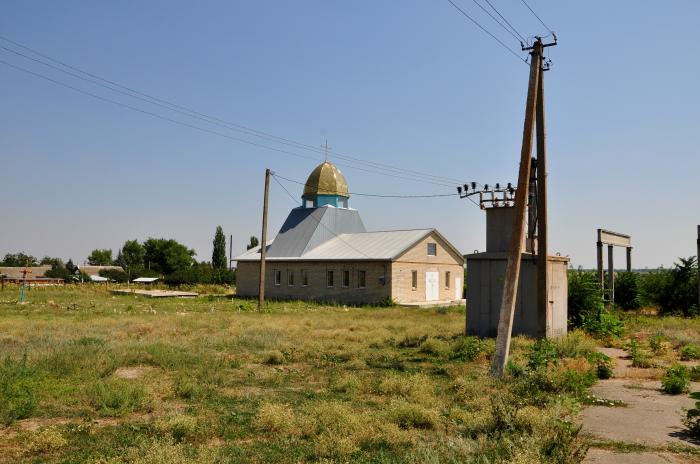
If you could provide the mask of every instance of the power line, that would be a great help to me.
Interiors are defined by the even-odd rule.
[[[318,160],[312,157],[269,146],[232,136],[174,119],[146,110],[95,94],[70,85],[19,66],[0,60],[0,63],[19,71],[27,73],[72,90],[99,100],[107,102],[141,113],[176,124],[219,136],[240,142],[302,158],[313,160]]]
[[[527,64],[525,59],[522,58],[519,54],[509,47],[484,27],[455,3],[451,0],[447,0],[454,8],[467,18],[478,27],[501,45],[505,49],[519,60]]]
[[[331,229],[324,224],[317,218],[311,214],[307,216],[312,218],[321,226],[333,235],[350,248],[364,256],[369,259],[372,258],[360,250],[354,247],[343,239]],[[274,173],[272,177],[278,185],[283,189],[296,205],[297,200],[284,186],[277,178],[277,177]]]
[[[444,194],[411,195],[394,195],[374,194],[362,193],[350,192],[349,195],[370,197],[391,198],[426,198],[449,197],[453,197],[458,195],[456,193]],[[301,185],[305,185],[305,183],[287,178],[274,173],[273,176],[295,184]]]
[[[213,130],[178,120],[140,108],[109,98],[98,95],[25,68],[0,60],[0,63],[19,71],[24,72],[90,97],[166,121],[239,142],[285,154],[318,162],[320,158],[301,154],[240,138],[232,136]],[[396,174],[384,171],[368,169],[344,163],[336,163],[337,165],[370,173],[382,175],[422,183],[427,183],[448,187],[452,185],[445,182],[440,182],[422,178],[415,176]]]
[[[324,154],[320,148],[221,119],[131,88],[63,62],[3,36],[0,36],[5,41],[67,68],[90,77],[89,79],[9,48],[0,46],[2,49],[74,77],[110,90],[166,109],[193,118],[222,127],[256,137],[295,148]],[[366,160],[337,152],[333,152],[335,157],[357,163],[365,164],[383,171],[376,173],[383,174],[387,171],[397,174],[411,176],[410,180],[423,180],[438,181],[437,185],[448,185],[444,182],[458,182],[458,179],[441,176],[437,176],[404,168],[395,167],[387,164]]]
[[[496,13],[520,38],[522,42],[522,43],[526,43],[527,41],[514,27],[499,11],[489,0],[485,0],[486,2]]]
[[[552,29],[548,27],[529,5],[526,1],[527,0],[521,0],[522,2],[528,9],[550,33],[553,33]]]
[[[477,6],[496,22],[500,26],[507,32],[522,44],[526,41],[521,36],[518,38],[519,34],[516,35],[512,30],[507,27],[502,23],[495,17],[484,7],[476,0],[472,0]],[[500,12],[499,15],[500,17]]]

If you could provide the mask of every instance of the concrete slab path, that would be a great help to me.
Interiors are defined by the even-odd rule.
[[[592,406],[585,409],[582,413],[584,433],[598,440],[612,441],[646,446],[652,448],[665,449],[669,447],[700,448],[700,442],[688,436],[681,421],[684,408],[694,407],[695,401],[686,395],[668,395],[661,392],[661,381],[645,379],[639,368],[633,368],[626,352],[616,348],[603,348],[599,349],[615,361],[614,378],[601,381],[591,389],[591,393],[601,399],[624,401],[625,407]],[[618,464],[630,463],[639,464],[700,462],[700,457],[665,452],[621,453],[600,449],[591,449],[584,462],[588,464]],[[700,383],[693,383],[690,391],[700,391]]]

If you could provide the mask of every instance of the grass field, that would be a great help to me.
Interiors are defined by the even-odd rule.
[[[487,463],[579,462],[587,449],[575,419],[596,372],[595,341],[578,331],[555,343],[539,344],[518,336],[513,342],[513,363],[505,380],[495,381],[487,374],[494,341],[463,337],[464,309],[355,308],[274,301],[264,313],[257,313],[254,302],[214,297],[157,300],[131,296],[112,296],[104,286],[32,288],[27,305],[17,304],[18,289],[8,286],[0,297],[0,462],[180,463],[257,462],[464,462]],[[670,336],[679,336],[688,325],[668,329]],[[697,340],[698,326],[694,321],[688,336]]]

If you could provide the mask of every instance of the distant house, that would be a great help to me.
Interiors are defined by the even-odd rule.
[[[311,173],[305,185],[301,206],[292,210],[274,240],[266,244],[266,296],[270,298],[330,301],[349,303],[375,303],[391,299],[399,303],[414,303],[462,300],[464,256],[435,229],[398,230],[374,232],[367,232],[357,210],[348,207],[349,192],[345,177],[333,163],[324,162]],[[261,251],[259,246],[237,257],[237,294],[241,296],[257,296]]]
[[[46,277],[44,274],[53,268],[49,265],[44,265],[42,266],[27,267],[28,272],[26,276],[26,281],[23,277],[24,266],[12,267],[0,267],[0,275],[6,283],[22,283],[23,281],[30,285],[51,285],[60,284],[64,282],[62,278],[54,278]]]

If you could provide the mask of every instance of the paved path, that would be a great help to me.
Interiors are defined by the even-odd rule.
[[[621,407],[591,406],[582,412],[584,433],[597,439],[643,445],[654,448],[665,448],[671,446],[694,447],[700,449],[700,443],[686,435],[681,421],[683,409],[693,407],[696,402],[685,395],[667,395],[661,392],[661,381],[644,379],[637,369],[631,367],[625,351],[611,348],[604,348],[600,350],[615,361],[615,378],[601,381],[591,389],[591,393],[599,398],[623,401],[627,406]],[[658,452],[634,453],[616,453],[608,450],[592,449],[584,462],[590,464],[622,464],[626,463],[643,464],[700,462],[697,456],[690,460],[684,456]],[[700,391],[700,384],[694,382],[690,391]]]

